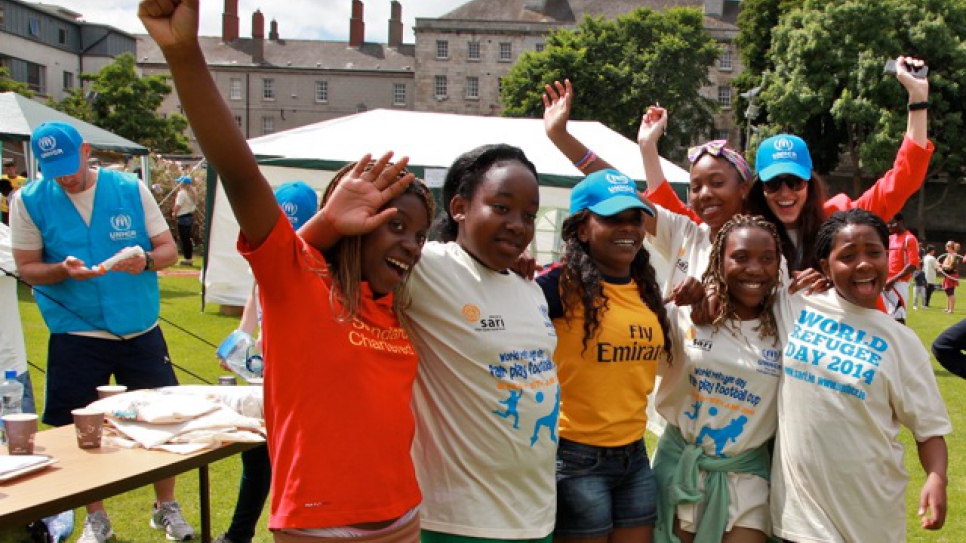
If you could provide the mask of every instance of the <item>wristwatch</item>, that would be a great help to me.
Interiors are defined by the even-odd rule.
[[[154,263],[154,258],[150,252],[145,252],[144,255],[145,260],[145,264],[144,271],[149,271],[153,269]]]

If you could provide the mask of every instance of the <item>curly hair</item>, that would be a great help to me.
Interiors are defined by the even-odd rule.
[[[715,328],[739,321],[724,275],[725,249],[730,234],[741,229],[758,228],[769,234],[775,241],[776,254],[779,258],[779,266],[782,253],[782,242],[775,224],[761,216],[735,215],[717,233],[714,239],[708,265],[701,280],[706,290],[716,291],[722,309],[712,323]],[[762,310],[759,317],[760,324],[756,329],[761,340],[771,336],[776,343],[778,339],[777,321],[773,312],[778,290],[782,287],[781,277],[777,277],[776,285],[766,296],[762,302]]]
[[[799,216],[799,223],[797,229],[800,240],[797,244],[793,242],[785,226],[770,208],[765,197],[762,182],[757,176],[751,186],[748,194],[747,207],[749,215],[759,215],[776,226],[783,247],[782,251],[787,263],[788,273],[809,268],[818,268],[818,258],[816,254],[816,239],[818,230],[825,220],[824,204],[827,199],[824,180],[814,172],[807,184],[806,200]]]
[[[445,242],[456,240],[458,233],[458,225],[450,212],[450,203],[457,194],[471,201],[484,176],[494,164],[503,161],[519,161],[538,179],[538,174],[534,165],[526,156],[522,149],[504,144],[493,144],[478,147],[459,156],[450,167],[447,173],[442,190],[442,200],[443,212],[433,225],[429,236],[433,239]]]
[[[333,278],[333,287],[330,292],[330,303],[340,322],[348,322],[356,318],[361,295],[362,271],[362,245],[364,235],[342,236],[334,245],[323,253]],[[401,193],[396,198],[409,194],[419,197],[426,207],[428,224],[432,222],[435,214],[435,202],[430,191],[420,179],[414,179],[412,183]],[[357,162],[352,162],[338,170],[324,192],[321,207],[325,206],[335,189],[345,176],[356,166]],[[365,170],[368,171],[375,165],[375,160],[367,165]],[[409,173],[405,169],[400,172],[399,178]],[[392,205],[391,200],[382,210]],[[394,297],[394,303],[398,303],[399,297]],[[403,283],[396,286],[397,291]]]
[[[579,226],[589,219],[591,211],[583,210],[565,219],[562,228],[562,238],[565,243],[560,281],[564,315],[569,317],[579,307],[583,308],[584,323],[583,348],[582,353],[586,352],[588,340],[596,336],[599,331],[602,319],[608,308],[608,298],[602,289],[602,274],[590,253],[588,245],[580,240],[577,233]],[[631,277],[637,285],[641,300],[654,312],[657,317],[665,339],[664,348],[668,363],[672,361],[672,343],[669,322],[660,289],[655,280],[655,273],[650,260],[650,253],[641,245],[631,265]]]

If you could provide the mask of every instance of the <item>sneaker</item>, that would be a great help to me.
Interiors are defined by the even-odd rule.
[[[104,511],[97,511],[87,515],[81,537],[77,541],[77,543],[104,543],[113,537],[114,533],[111,527],[110,520]]]
[[[166,533],[166,538],[171,541],[183,541],[192,539],[195,534],[194,529],[188,524],[184,518],[179,505],[177,501],[161,503],[159,508],[156,506],[152,514],[150,526],[155,529],[164,529]]]
[[[215,538],[212,542],[213,543],[235,543],[234,541],[228,538],[227,533],[224,533]]]

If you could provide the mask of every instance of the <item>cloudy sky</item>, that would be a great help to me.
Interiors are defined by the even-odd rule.
[[[251,13],[260,8],[266,19],[266,34],[268,29],[268,22],[274,19],[278,21],[280,37],[295,39],[347,40],[352,0],[238,0],[241,35],[245,37],[251,36]],[[58,5],[82,14],[86,21],[111,25],[131,33],[146,33],[136,16],[138,0],[102,0],[94,3],[89,0],[43,0],[45,4]],[[404,39],[405,43],[414,43],[413,28],[416,17],[437,17],[450,11],[469,0],[401,0],[405,32]],[[365,9],[366,41],[386,43],[387,35],[390,0],[363,0]],[[202,35],[217,36],[221,34],[221,15],[224,5],[223,0],[201,0],[201,10],[200,31]]]

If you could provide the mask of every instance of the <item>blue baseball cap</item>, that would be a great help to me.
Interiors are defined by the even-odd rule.
[[[807,180],[811,179],[813,166],[812,160],[806,143],[799,137],[788,134],[781,134],[765,139],[758,148],[755,167],[759,180],[768,181],[779,175],[788,174]]]
[[[571,214],[587,209],[598,215],[605,216],[611,216],[633,208],[641,209],[649,215],[654,216],[654,211],[640,200],[635,183],[627,176],[613,169],[606,169],[594,172],[587,176],[574,187],[571,194],[570,210]]]
[[[77,129],[68,123],[60,122],[44,122],[34,130],[31,139],[32,152],[38,161],[46,179],[52,179],[72,175],[78,172],[81,167],[81,147],[83,143],[83,139]]]
[[[296,230],[305,224],[318,211],[318,195],[315,190],[303,181],[291,181],[282,184],[274,190],[275,196],[280,206],[292,225]]]
[[[181,184],[192,184],[193,180],[191,177],[186,175],[187,176],[184,176],[178,177],[176,181]]]

